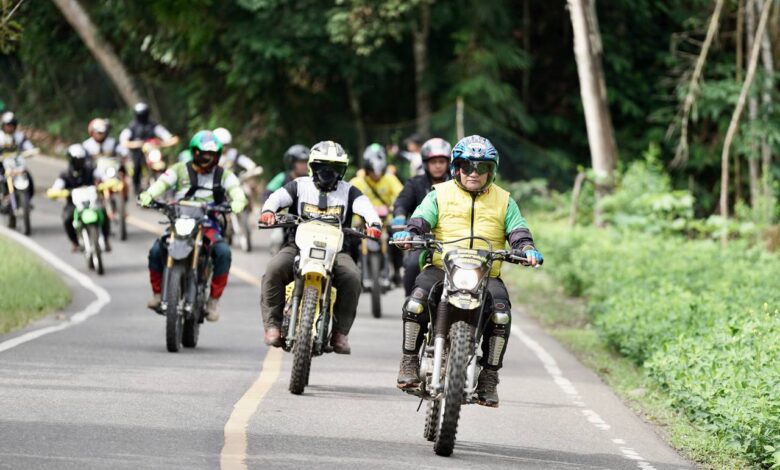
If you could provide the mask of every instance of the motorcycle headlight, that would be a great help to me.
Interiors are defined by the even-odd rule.
[[[452,276],[452,283],[457,289],[464,290],[474,290],[477,286],[480,279],[476,270],[456,269]]]
[[[161,161],[162,159],[162,155],[160,151],[161,150],[155,149],[149,152],[148,156],[148,160],[153,163],[156,163]]]
[[[108,168],[105,170],[105,174],[106,178],[114,178],[117,174],[117,173],[116,169],[112,168]]]
[[[175,221],[174,227],[176,234],[180,236],[186,236],[192,233],[196,225],[195,219],[189,218],[180,218]]]

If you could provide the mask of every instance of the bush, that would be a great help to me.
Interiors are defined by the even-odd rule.
[[[769,280],[780,279],[780,259],[774,255],[735,241],[726,253],[711,241],[613,230],[565,229],[559,226],[543,226],[534,231],[539,245],[544,249],[551,274],[559,280],[569,294],[586,296],[593,321],[610,346],[646,368],[651,377],[669,392],[673,406],[684,411],[691,419],[730,442],[754,462],[765,467],[780,466],[780,313],[780,291]]]

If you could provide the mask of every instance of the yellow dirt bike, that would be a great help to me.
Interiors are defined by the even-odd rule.
[[[31,201],[32,197],[30,177],[26,165],[25,157],[31,156],[37,153],[37,148],[22,152],[2,152],[2,165],[4,172],[4,187],[0,191],[0,195],[4,195],[0,201],[3,211],[8,217],[7,226],[12,229],[16,228],[18,219],[22,219],[23,233],[28,236],[31,232],[31,224],[30,217],[32,208]]]
[[[260,229],[281,228],[295,229],[295,243],[299,250],[294,266],[295,280],[286,287],[286,301],[282,327],[283,349],[294,354],[289,389],[292,394],[301,394],[308,383],[312,357],[333,351],[330,345],[333,317],[333,308],[337,294],[336,290],[332,285],[332,270],[338,253],[342,250],[345,234],[361,238],[367,237],[363,232],[343,227],[339,218],[331,215],[319,216],[304,220],[297,215],[280,215],[275,225],[258,225]]]
[[[116,157],[102,156],[97,158],[96,164],[98,171],[101,176],[101,189],[106,211],[109,219],[114,223],[118,222],[119,234],[119,238],[123,241],[127,239],[127,227],[126,223],[127,213],[126,202],[127,204],[127,186],[125,182],[124,177],[120,171],[121,167],[121,161]]]

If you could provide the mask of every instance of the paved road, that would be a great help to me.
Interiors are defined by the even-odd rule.
[[[384,299],[385,317],[379,320],[371,318],[364,298],[351,336],[353,356],[329,356],[315,359],[309,386],[302,397],[287,392],[291,356],[263,346],[257,281],[268,259],[263,249],[250,255],[234,251],[234,265],[245,272],[244,281],[233,275],[222,302],[222,321],[204,326],[198,348],[171,355],[165,351],[163,318],[143,308],[149,294],[145,262],[153,234],[131,225],[128,242],[114,241],[114,251],[105,257],[106,275],[100,278],[86,271],[81,255],[70,253],[60,226],[60,205],[37,197],[32,239],[93,280],[110,294],[110,303],[97,315],[71,327],[0,352],[0,468],[275,468],[502,468],[541,468],[677,469],[691,467],[615,397],[596,377],[516,310],[513,334],[501,376],[501,408],[464,407],[455,452],[451,458],[437,457],[422,436],[424,415],[416,412],[418,401],[394,389],[400,342],[400,291],[394,291]],[[39,188],[45,188],[59,170],[57,163],[41,158],[31,163]],[[78,312],[95,299],[94,295],[69,278],[75,297],[66,314]],[[62,315],[49,317],[20,332],[0,338],[0,344],[31,331],[68,321]],[[153,229],[158,216],[133,210],[133,215]]]

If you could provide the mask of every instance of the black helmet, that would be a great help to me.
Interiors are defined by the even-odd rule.
[[[81,144],[71,144],[66,151],[67,160],[68,158],[69,167],[73,173],[79,173],[86,168],[89,160],[87,152]]]
[[[3,113],[1,119],[0,117],[0,122],[4,125],[11,125],[16,126],[18,125],[18,121],[15,115],[12,111],[7,111]]]
[[[283,161],[285,166],[288,170],[292,169],[294,164],[299,161],[308,162],[309,157],[310,149],[304,145],[299,144],[295,144],[287,149],[283,157]]]
[[[139,123],[145,124],[149,121],[149,117],[150,111],[149,107],[146,103],[140,102],[134,106],[133,112],[134,110],[134,115],[136,119]]]
[[[366,148],[363,154],[363,164],[364,168],[367,172],[371,172],[383,175],[387,167],[387,160],[384,148],[379,143],[373,143]]]

